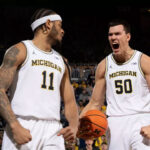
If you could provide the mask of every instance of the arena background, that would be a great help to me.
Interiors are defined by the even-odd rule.
[[[96,2],[92,1],[67,1],[69,2],[61,1],[53,1],[43,0],[29,1],[21,0],[23,1],[11,0],[0,0],[0,19],[1,17],[0,26],[0,63],[6,49],[12,45],[22,40],[31,39],[33,35],[30,26],[30,18],[34,11],[39,8],[49,8],[54,10],[62,16],[63,20],[63,27],[65,31],[65,35],[63,41],[62,48],[58,50],[68,59],[70,63],[97,63],[110,52],[109,45],[107,39],[107,25],[110,20],[114,18],[124,18],[128,20],[131,24],[132,30],[132,38],[130,44],[133,48],[138,49],[150,55],[150,17],[150,5],[147,1],[138,2],[130,0],[126,1],[118,1],[120,0],[108,1],[109,0]]]
[[[127,20],[131,25],[131,30],[132,38],[130,43],[131,47],[139,50],[149,55],[150,57],[150,5],[148,1],[144,0],[140,1],[132,0],[128,0],[124,1],[120,0],[101,0],[97,1],[91,0],[86,1],[82,0],[70,1],[72,0],[66,2],[65,0],[60,1],[40,0],[25,0],[0,0],[0,63],[2,62],[3,56],[6,50],[11,46],[21,41],[21,40],[32,39],[33,35],[30,26],[30,19],[35,10],[39,8],[47,8],[52,9],[62,16],[63,20],[63,27],[65,31],[65,35],[63,40],[61,49],[56,48],[59,52],[67,58],[71,65],[72,72],[71,77],[72,84],[74,88],[76,100],[79,108],[80,113],[84,107],[88,102],[92,92],[95,81],[95,75],[94,73],[97,65],[101,59],[111,52],[108,42],[107,37],[107,25],[109,21],[115,18],[123,18]],[[107,145],[107,141],[104,136],[95,140],[93,147],[99,147],[99,150],[101,150],[103,142]],[[83,150],[85,147],[85,142],[81,139],[77,139],[75,150]],[[5,122],[0,117],[0,150],[1,146]],[[64,115],[64,108],[62,103],[61,114],[61,120],[64,126],[68,125]],[[107,105],[106,101],[101,109],[105,112]],[[9,91],[7,94],[9,95]]]

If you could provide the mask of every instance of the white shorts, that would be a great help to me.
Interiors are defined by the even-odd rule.
[[[24,128],[29,129],[32,136],[32,141],[31,141],[28,143],[20,146],[16,145],[15,144],[12,139],[13,139],[8,127],[6,127],[4,134],[2,146],[2,150],[65,150],[64,144],[64,140],[62,136],[57,136],[58,130],[59,132],[62,127],[61,123],[57,121],[38,120],[32,119],[26,119],[18,118],[19,122],[21,123]]]
[[[150,114],[140,114],[136,115],[132,115],[117,117],[108,117],[108,124],[109,128],[107,133],[109,148],[109,150],[150,150],[150,140],[148,140],[144,138],[140,134],[141,127],[145,126],[150,125]]]

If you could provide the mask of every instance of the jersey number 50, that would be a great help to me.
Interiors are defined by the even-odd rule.
[[[117,95],[118,94],[122,94],[123,92],[128,93],[132,93],[132,83],[130,79],[125,79],[127,80],[115,80],[115,86]]]

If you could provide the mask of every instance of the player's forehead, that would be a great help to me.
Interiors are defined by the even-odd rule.
[[[111,26],[109,29],[109,33],[114,33],[126,31],[124,30],[124,26],[120,24],[121,25]]]

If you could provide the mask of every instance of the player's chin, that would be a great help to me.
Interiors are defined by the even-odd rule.
[[[120,50],[118,49],[113,49],[113,54],[117,54],[115,55],[120,54]]]
[[[63,36],[59,36],[58,39],[59,42],[62,42]]]
[[[57,40],[57,44],[62,45],[62,38],[61,38]]]
[[[54,50],[56,48],[57,49],[61,49],[62,43],[61,41],[57,39],[58,40],[54,40],[56,41],[53,43]]]

